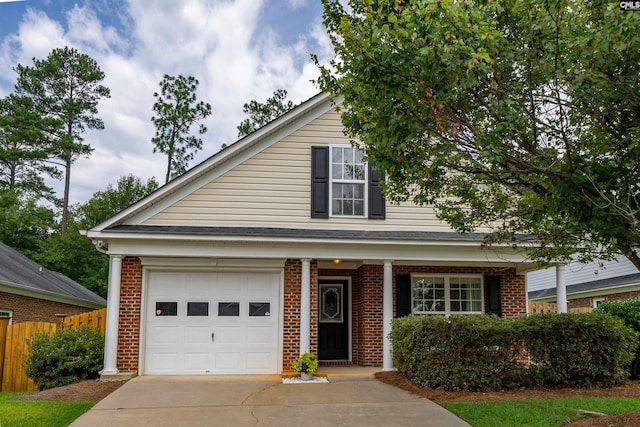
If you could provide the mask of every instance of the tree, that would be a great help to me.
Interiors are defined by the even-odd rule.
[[[106,190],[96,192],[88,201],[72,210],[67,232],[63,235],[55,234],[41,243],[40,253],[34,254],[34,259],[41,264],[51,270],[59,272],[71,278],[102,297],[106,297],[107,292],[109,260],[108,256],[98,251],[90,240],[81,234],[81,229],[87,229],[104,221],[152,192],[158,188],[158,183],[152,178],[144,182],[138,177],[130,175],[119,178],[115,188],[110,183]]]
[[[243,112],[250,116],[237,126],[238,132],[238,137],[242,137],[248,135],[273,120],[279,117],[296,106],[291,100],[286,101],[287,95],[287,90],[279,89],[274,92],[272,97],[268,98],[264,104],[258,102],[253,100],[243,105]]]
[[[33,200],[44,198],[50,201],[57,202],[52,189],[45,184],[43,174],[58,178],[62,177],[59,171],[47,163],[53,152],[52,148],[46,144],[42,127],[47,125],[46,121],[41,118],[35,110],[31,98],[10,95],[0,101],[0,189],[14,190],[19,194]]]
[[[55,226],[54,212],[50,209],[39,205],[32,199],[21,198],[15,190],[0,189],[0,231],[0,241],[20,252],[30,257],[39,252],[42,242],[47,240]]]
[[[97,225],[124,209],[156,190],[159,184],[154,178],[148,179],[145,183],[138,177],[131,175],[120,177],[115,188],[110,183],[105,190],[96,192],[87,202],[77,208],[76,213],[76,217],[80,226],[88,229]]]
[[[640,60],[640,15],[622,10],[615,4],[599,0],[588,2],[564,0],[550,2],[506,0],[386,2],[350,1],[347,10],[339,1],[324,0],[324,21],[335,49],[336,59],[321,69],[320,88],[343,98],[342,119],[349,136],[362,142],[368,159],[387,172],[386,195],[393,201],[407,200],[433,205],[438,216],[460,233],[491,227],[484,244],[500,241],[527,246],[522,236],[532,235],[532,257],[541,262],[568,260],[575,251],[581,261],[623,253],[640,269],[640,259],[635,250],[640,242],[640,80],[637,73]]]
[[[89,144],[84,144],[82,136],[86,129],[104,129],[104,123],[97,115],[97,105],[100,99],[110,97],[110,90],[99,83],[106,77],[96,61],[87,55],[79,52],[73,48],[65,47],[61,49],[54,49],[45,60],[33,59],[33,66],[17,65],[16,70],[18,77],[15,88],[18,95],[30,98],[37,113],[45,120],[49,121],[50,125],[46,127],[46,138],[60,167],[64,170],[64,189],[60,232],[63,236],[67,229],[71,166],[79,156],[90,154],[93,150]]]
[[[195,153],[202,148],[202,140],[189,134],[193,125],[197,125],[198,134],[203,135],[208,129],[199,122],[211,114],[211,105],[202,101],[196,102],[196,90],[199,83],[193,76],[185,77],[181,75],[174,77],[166,75],[160,83],[161,93],[154,93],[156,100],[153,107],[156,116],[150,118],[156,127],[156,132],[152,140],[154,146],[153,153],[160,152],[167,155],[167,167],[165,183],[186,171],[189,161],[193,159]]]

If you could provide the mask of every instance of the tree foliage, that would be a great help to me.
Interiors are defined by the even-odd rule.
[[[156,190],[159,185],[155,178],[148,179],[145,183],[141,178],[132,175],[128,175],[120,178],[117,183],[115,189],[110,183],[105,190],[96,192],[87,202],[79,206],[76,211],[77,220],[81,227],[88,229],[97,225],[124,209]]]
[[[120,177],[115,187],[109,184],[106,190],[96,192],[87,202],[72,209],[68,229],[65,235],[54,234],[40,244],[40,251],[33,255],[34,259],[41,264],[51,270],[59,272],[76,281],[95,293],[103,297],[107,296],[109,259],[107,255],[98,251],[90,240],[81,234],[81,230],[86,230],[104,221],[152,192],[159,187],[156,180],[152,178],[145,182],[141,179],[132,175]]]
[[[35,110],[32,99],[27,97],[20,97],[12,94],[0,100],[0,188],[4,189],[13,190],[31,199],[45,198],[51,201],[55,201],[53,190],[45,184],[43,176],[47,175],[56,178],[62,177],[57,169],[48,164],[48,161],[55,151],[46,142],[41,124],[46,127],[47,123]]]
[[[58,166],[63,169],[65,178],[60,231],[63,235],[66,231],[68,216],[71,165],[81,156],[90,154],[93,150],[90,145],[83,142],[83,135],[86,129],[104,129],[104,123],[97,115],[97,107],[99,100],[110,97],[110,90],[99,83],[106,77],[95,60],[73,48],[65,47],[54,50],[44,60],[33,58],[33,66],[16,65],[18,76],[15,88],[18,96],[29,98],[33,104],[34,112],[42,119],[28,127],[34,131],[40,131],[47,142],[51,157],[56,159]]]
[[[56,224],[54,212],[50,209],[39,205],[32,199],[23,198],[14,190],[0,189],[0,235],[0,241],[26,255],[31,257],[39,251],[42,243],[48,239]]]
[[[268,98],[265,103],[261,103],[255,100],[253,100],[243,105],[243,112],[250,116],[237,126],[238,132],[238,137],[246,136],[292,109],[296,105],[290,100],[286,100],[287,96],[287,90],[279,89],[274,92],[273,96]]]
[[[177,77],[166,75],[160,83],[161,91],[153,94],[156,99],[153,108],[155,115],[151,119],[157,129],[152,141],[154,145],[153,153],[159,152],[167,155],[167,167],[165,183],[186,171],[189,161],[193,159],[195,153],[202,148],[202,140],[190,134],[192,127],[196,124],[198,134],[204,134],[208,129],[200,121],[211,115],[211,105],[202,101],[197,102],[196,91],[199,81],[191,76],[185,77],[181,75]]]
[[[387,172],[386,190],[388,198],[433,205],[438,216],[461,233],[491,227],[486,244],[495,241],[517,242],[517,236],[533,234],[540,247],[532,254],[539,262],[568,259],[576,250],[581,261],[623,253],[639,268],[640,260],[634,249],[640,242],[640,143],[640,80],[637,73],[640,60],[640,14],[620,10],[618,4],[599,0],[588,2],[573,0],[545,1],[488,0],[484,1],[391,1],[351,0],[346,7],[338,0],[324,0],[324,20],[337,55],[329,66],[321,68],[320,87],[343,98],[342,118],[349,136],[363,141],[368,159]]]

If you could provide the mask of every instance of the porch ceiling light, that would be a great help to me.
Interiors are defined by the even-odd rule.
[[[340,259],[333,259],[332,262],[337,265],[341,263],[343,261]]]

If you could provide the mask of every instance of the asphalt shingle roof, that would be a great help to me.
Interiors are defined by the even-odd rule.
[[[106,306],[106,300],[90,291],[81,285],[67,277],[59,273],[51,271],[41,266],[27,257],[0,242],[0,284],[12,286],[55,294],[60,296],[69,297]]]
[[[197,235],[257,237],[288,238],[307,238],[383,240],[428,241],[432,240],[441,241],[482,241],[487,233],[471,233],[463,234],[452,232],[389,231],[355,230],[275,228],[261,227],[222,227],[200,226],[160,226],[138,225],[118,225],[106,229],[107,232],[120,232],[164,234]]]
[[[566,286],[567,293],[570,294],[606,288],[628,285],[640,283],[640,273],[614,277],[571,285]],[[528,295],[530,299],[535,299],[549,297],[556,297],[556,287],[539,290],[531,291]]]

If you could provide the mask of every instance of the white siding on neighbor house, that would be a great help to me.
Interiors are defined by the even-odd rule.
[[[638,273],[638,271],[635,267],[627,258],[621,256],[615,261],[590,262],[585,264],[576,262],[568,263],[565,270],[566,285],[573,285]],[[556,287],[556,271],[555,267],[539,270],[527,273],[527,287],[528,291],[533,291]]]
[[[332,217],[328,219],[310,218],[310,187],[311,147],[350,143],[344,135],[339,113],[330,111],[252,157],[145,221],[144,225],[246,226],[331,229],[354,229],[449,231],[449,226],[436,218],[432,209],[407,203],[396,205],[387,204],[385,220],[371,220],[364,218],[348,218]]]

